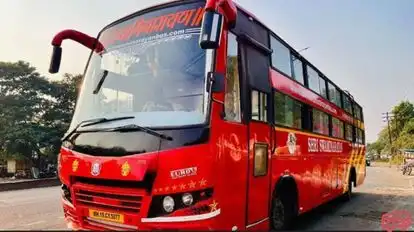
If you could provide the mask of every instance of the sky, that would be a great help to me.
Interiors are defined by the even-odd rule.
[[[385,124],[382,120],[382,113],[386,112],[402,100],[414,101],[414,0],[399,0],[395,1],[385,0],[314,0],[310,1],[300,0],[237,0],[237,2],[254,14],[265,24],[294,48],[298,50],[311,47],[301,54],[323,72],[326,76],[343,89],[350,91],[363,108],[364,112],[367,142],[375,141],[380,130]],[[117,19],[144,8],[166,0],[124,0],[120,1],[98,0],[44,0],[40,1],[24,0],[0,0],[1,37],[0,42],[0,61],[14,62],[20,60],[28,61],[43,75],[52,79],[60,79],[63,73],[83,73],[89,52],[86,48],[67,40],[63,44],[63,54],[60,74],[51,75],[47,72],[52,48],[50,44],[54,34],[64,29],[75,29],[96,37],[100,29]]]

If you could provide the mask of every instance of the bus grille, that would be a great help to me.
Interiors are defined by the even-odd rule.
[[[142,200],[142,196],[130,195],[124,195],[113,193],[108,193],[98,192],[87,190],[79,189],[75,194],[77,203],[85,206],[104,209],[115,210],[120,210],[126,212],[135,213],[139,213],[141,208]]]

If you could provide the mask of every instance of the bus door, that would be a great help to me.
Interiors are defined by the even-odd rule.
[[[269,216],[270,188],[271,172],[270,160],[272,147],[272,127],[270,121],[273,109],[272,104],[269,74],[270,59],[269,58],[270,51],[246,38],[246,40],[241,40],[240,44],[242,68],[245,82],[247,82],[244,101],[247,103],[245,108],[248,121],[248,147],[249,151],[248,156],[247,210],[246,221],[248,228],[267,220]]]

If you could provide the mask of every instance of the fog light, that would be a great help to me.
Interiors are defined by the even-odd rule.
[[[182,201],[185,206],[190,206],[193,202],[193,197],[190,193],[186,193],[182,195]]]
[[[165,211],[165,212],[170,213],[174,210],[175,202],[174,204],[174,199],[172,197],[168,196],[166,196],[165,198],[164,196],[163,203],[163,207]]]

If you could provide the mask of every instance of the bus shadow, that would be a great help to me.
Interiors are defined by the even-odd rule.
[[[295,221],[291,229],[294,230],[322,230],[326,229],[345,230],[357,230],[374,229],[380,226],[382,215],[397,209],[398,210],[407,210],[414,214],[414,194],[409,195],[393,194],[392,193],[382,194],[362,192],[354,192],[353,199],[347,202],[339,198],[326,203],[298,217]],[[356,219],[362,220],[367,223],[361,227],[361,224],[351,222]],[[345,223],[337,224],[338,218]]]

